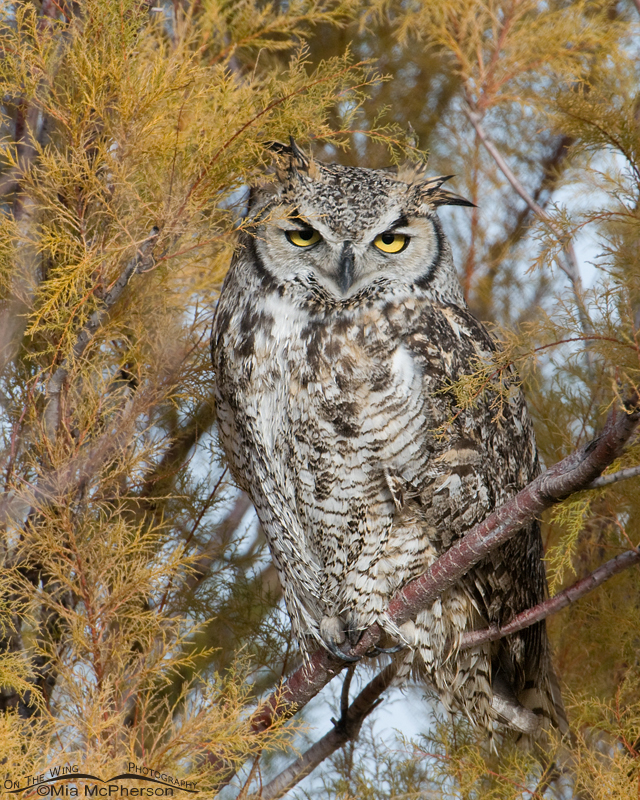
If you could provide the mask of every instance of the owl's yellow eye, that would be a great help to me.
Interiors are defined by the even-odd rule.
[[[289,242],[298,247],[308,247],[320,241],[321,237],[318,232],[311,228],[307,228],[301,230],[297,229],[284,232]]]
[[[388,232],[377,236],[374,241],[374,245],[383,252],[393,254],[399,253],[406,248],[410,240],[410,236]]]

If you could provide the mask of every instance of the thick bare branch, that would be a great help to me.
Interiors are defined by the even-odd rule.
[[[640,551],[632,550],[623,553],[608,561],[603,565],[571,586],[549,599],[516,615],[510,622],[501,627],[495,625],[485,629],[464,633],[461,639],[460,648],[465,649],[493,641],[517,632],[556,613],[592,591],[610,578],[635,564],[640,563]]]
[[[398,669],[398,664],[390,664],[371,681],[360,693],[339,721],[334,723],[334,728],[313,745],[294,762],[262,789],[260,796],[263,800],[276,800],[285,794],[318,766],[346,743],[357,736],[364,721],[380,702],[380,696],[390,685]]]

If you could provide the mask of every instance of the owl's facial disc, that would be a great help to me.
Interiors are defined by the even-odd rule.
[[[339,247],[339,257],[334,275],[328,275],[340,290],[341,295],[346,296],[358,278],[366,271],[361,268],[357,269],[353,242],[349,240],[341,243],[336,241]],[[403,216],[392,225],[390,229],[375,236],[369,243],[368,251],[372,247],[389,256],[394,256],[402,252],[408,247],[411,240],[411,235],[396,232],[396,228],[409,225],[408,220]],[[303,220],[299,220],[301,227],[282,231],[288,242],[296,248],[311,249],[314,245],[327,244],[319,232],[309,225]],[[361,262],[370,253],[361,253]],[[360,250],[357,243],[355,247]]]
[[[429,251],[428,243],[432,236],[431,222],[424,220],[410,219],[403,213],[388,208],[375,225],[360,230],[334,226],[330,218],[317,216],[304,216],[296,208],[294,215],[277,223],[270,254],[280,258],[270,263],[297,263],[297,275],[306,272],[310,266],[312,274],[325,288],[338,297],[346,297],[358,291],[371,281],[381,277],[401,279],[413,271],[412,267],[421,252]],[[277,253],[284,244],[285,252]],[[415,238],[415,244],[409,247]]]
[[[410,285],[424,278],[439,257],[440,245],[437,231],[430,216],[413,213],[398,202],[390,202],[364,223],[358,218],[352,220],[336,213],[321,213],[310,202],[296,206],[276,205],[270,208],[270,217],[256,231],[256,247],[264,262],[275,278],[283,283],[316,282],[338,300],[353,296],[374,282],[379,286],[381,281]]]

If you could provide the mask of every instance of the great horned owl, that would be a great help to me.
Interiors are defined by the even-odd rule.
[[[514,614],[541,601],[546,590],[540,533],[536,522],[476,567],[413,621],[398,631],[384,613],[391,596],[409,581],[424,572],[443,550],[539,474],[533,430],[521,392],[513,385],[496,413],[495,396],[485,392],[471,408],[458,407],[450,385],[491,358],[496,346],[484,326],[468,311],[436,209],[443,204],[472,205],[441,188],[445,178],[426,179],[421,170],[374,170],[321,163],[306,155],[293,143],[279,146],[278,166],[272,181],[252,190],[247,223],[223,287],[214,322],[212,345],[220,439],[238,485],[250,495],[262,524],[283,588],[294,633],[304,650],[317,642],[333,652],[347,639],[353,644],[374,621],[408,649],[398,654],[404,675],[412,669],[436,689],[447,708],[462,711],[475,723],[489,728],[495,719],[521,727],[516,711],[524,706],[558,723],[544,622],[490,645],[458,652],[455,645],[463,631],[507,622]]]

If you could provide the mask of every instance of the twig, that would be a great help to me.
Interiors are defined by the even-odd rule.
[[[331,731],[310,747],[306,752],[263,788],[260,800],[277,800],[309,774],[323,761],[329,757],[351,739],[357,736],[364,721],[380,702],[380,696],[390,685],[398,669],[398,663],[391,663],[362,690]]]
[[[589,489],[600,488],[614,483],[632,478],[640,475],[640,465],[637,466],[626,468],[611,474],[598,477],[589,484],[585,489]]]
[[[623,553],[610,560],[576,583],[549,599],[518,614],[505,625],[501,627],[494,625],[481,630],[467,632],[462,635],[459,647],[465,649],[494,641],[517,632],[556,613],[589,593],[613,576],[621,572],[634,564],[640,563],[640,551],[632,550]]]
[[[341,703],[340,707],[341,711],[341,718],[345,718],[349,707],[349,693],[352,680],[355,670],[355,664],[350,664],[345,675],[341,693]],[[335,720],[331,721],[336,724]]]
[[[52,439],[55,434],[58,424],[61,390],[72,362],[82,356],[87,346],[95,334],[111,307],[116,303],[135,272],[140,270],[149,258],[151,250],[159,234],[159,229],[154,226],[150,235],[140,244],[134,257],[128,262],[119,278],[115,282],[102,301],[101,307],[95,310],[79,333],[70,355],[65,358],[49,380],[47,387],[46,394],[49,400],[44,413],[44,428],[47,438]]]
[[[251,503],[246,494],[240,493],[236,499],[231,510],[217,526],[208,543],[202,547],[197,559],[194,563],[191,572],[184,582],[185,589],[189,592],[195,592],[198,587],[208,575],[210,569],[216,558],[220,558],[220,553],[228,543],[232,535],[238,528],[244,516],[252,507]]]
[[[172,481],[182,468],[190,452],[194,450],[200,439],[211,427],[215,419],[215,403],[208,398],[197,406],[184,425],[172,432],[170,444],[159,462],[149,475],[145,477],[144,483],[137,501],[141,508],[140,514],[147,514],[155,510],[159,503],[166,495],[171,493]]]
[[[520,196],[535,215],[547,224],[562,246],[563,260],[557,259],[558,265],[570,280],[577,305],[583,332],[588,333],[591,329],[584,305],[583,298],[583,289],[578,261],[572,243],[546,210],[539,205],[525,188],[510,168],[484,129],[481,124],[482,115],[468,107],[463,107],[463,111],[471,123],[484,146],[516,193]]]

